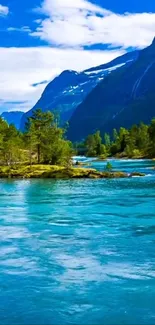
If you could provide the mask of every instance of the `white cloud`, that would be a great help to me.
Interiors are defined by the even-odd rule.
[[[0,48],[0,69],[1,73],[0,84],[0,111],[14,109],[28,110],[37,102],[46,84],[39,84],[35,88],[31,85],[46,80],[50,81],[57,75],[66,69],[81,70],[107,62],[124,53],[124,50],[90,51],[83,50],[83,47],[101,43],[111,45],[111,47],[119,46],[125,49],[131,47],[143,48],[151,43],[155,33],[155,13],[141,13],[119,15],[93,4],[87,0],[43,0],[41,7],[34,10],[39,13],[37,19],[34,21],[37,26],[36,30],[32,32],[28,25],[20,28],[9,27],[8,31],[26,32],[33,37],[38,37],[52,45],[60,45],[61,48],[48,47],[28,48]],[[0,5],[0,14],[7,15],[9,12],[9,8]],[[13,102],[13,104],[7,102]]]
[[[31,33],[31,28],[30,30],[29,26],[23,26],[20,28],[13,27],[9,27],[8,26],[7,31],[12,32],[22,32]]]
[[[44,15],[42,22],[38,21],[38,26],[35,32],[31,33],[32,36],[37,37],[50,43],[67,47],[82,47],[86,45],[103,44],[112,44],[112,46],[133,47],[142,48],[148,45],[154,37],[155,31],[155,13],[137,13],[133,14],[127,13],[122,15],[116,14],[93,4],[86,0],[43,0],[41,8],[36,10]]]
[[[27,110],[32,108],[40,96],[45,87],[45,84],[39,85],[33,88],[32,84],[38,83],[44,80],[51,80],[65,69],[71,69],[80,71],[90,67],[102,64],[124,53],[121,51],[89,51],[69,49],[59,49],[47,47],[40,47],[38,48],[0,48],[0,69],[1,73],[0,84],[0,112],[6,110]],[[20,101],[28,101],[25,103],[9,103],[5,104],[5,102],[11,101],[15,102]]]
[[[6,6],[4,6],[0,4],[0,16],[4,16],[8,15],[9,11],[9,8]]]

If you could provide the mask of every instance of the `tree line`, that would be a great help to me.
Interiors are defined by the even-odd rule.
[[[2,166],[2,164],[11,165],[17,163],[29,163],[30,165],[34,163],[41,164],[63,165],[67,165],[70,163],[73,152],[72,143],[66,139],[65,133],[67,129],[58,127],[57,120],[54,115],[50,112],[43,112],[39,109],[34,111],[32,117],[27,120],[25,131],[21,132],[16,129],[14,125],[9,125],[0,117],[0,162]]]
[[[81,143],[72,144],[66,137],[66,132],[67,128],[62,128],[58,126],[58,119],[52,112],[43,112],[39,109],[34,111],[32,117],[27,120],[25,131],[21,132],[16,129],[14,125],[8,125],[7,122],[0,118],[0,165],[10,165],[19,163],[34,164],[68,165],[71,163],[73,154],[79,154],[81,149],[88,156],[99,156],[103,158],[110,156],[134,158],[146,157],[151,158],[155,157],[155,119],[152,120],[149,126],[141,122],[139,125],[133,125],[129,130],[122,127],[118,130],[114,129],[112,135],[105,133],[102,138],[100,131],[96,131],[94,134],[88,135],[86,139]]]
[[[87,156],[100,156],[104,158],[111,156],[123,157],[134,158],[146,157],[151,158],[155,158],[155,119],[152,120],[149,126],[141,122],[139,125],[133,125],[129,130],[123,127],[121,127],[118,131],[115,129],[113,130],[112,135],[105,133],[102,138],[100,131],[98,131],[91,135],[88,135],[86,139],[81,143],[77,143],[76,146],[77,151],[84,150]]]

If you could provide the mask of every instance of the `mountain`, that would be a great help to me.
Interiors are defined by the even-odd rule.
[[[21,119],[24,113],[20,111],[13,111],[11,112],[3,112],[1,115],[2,118],[9,124],[14,124],[18,130],[20,127]]]
[[[140,51],[135,59],[134,59],[128,64],[124,65],[107,76],[98,84],[77,108],[70,119],[70,126],[68,132],[68,138],[75,142],[85,138],[87,135],[92,133],[99,129],[102,133],[107,132],[112,132],[113,127],[118,128],[122,126],[128,128],[133,124],[142,121],[148,124],[155,115],[155,38],[150,46]]]
[[[125,65],[130,65],[132,61],[136,60],[138,56],[139,51],[135,51],[126,54],[114,60],[109,63],[80,72],[69,70],[64,71],[57,77],[47,85],[41,97],[34,107],[29,111],[23,115],[20,128],[23,130],[28,117],[32,116],[33,111],[38,108],[40,108],[44,111],[50,110],[51,111],[56,111],[59,113],[61,124],[63,124],[70,119],[72,115],[78,106],[83,102],[86,97],[97,85],[100,82],[108,75],[113,71]]]

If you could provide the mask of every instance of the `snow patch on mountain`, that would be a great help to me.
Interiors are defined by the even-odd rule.
[[[133,61],[137,58],[137,54],[130,54],[128,53],[118,58],[109,63],[80,72],[72,70],[65,70],[57,77],[47,85],[41,97],[34,107],[23,116],[21,124],[21,130],[23,130],[26,122],[27,118],[31,116],[34,110],[41,107],[44,112],[48,110],[53,111],[57,110],[60,116],[60,121],[63,123],[69,121],[76,108],[82,103],[87,96],[104,78],[115,70],[120,68],[129,63],[129,61]]]

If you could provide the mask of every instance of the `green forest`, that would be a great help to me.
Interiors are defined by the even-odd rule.
[[[98,156],[104,159],[105,158],[114,156],[119,158],[123,157],[132,158],[155,158],[155,119],[152,119],[150,126],[140,122],[140,125],[133,125],[129,130],[122,127],[118,130],[114,129],[112,135],[105,133],[102,138],[100,131],[88,136],[82,143],[76,144],[76,148],[79,153],[84,151],[87,156],[95,157]]]
[[[43,112],[39,109],[34,112],[32,117],[28,119],[24,133],[19,131],[13,125],[9,125],[0,117],[0,164],[9,166],[15,164],[20,163],[32,165],[33,164],[39,164],[67,166],[71,164],[71,159],[74,154],[78,154],[82,151],[88,156],[96,156],[102,159],[113,156],[117,157],[140,158],[155,158],[155,119],[153,119],[149,125],[142,123],[139,125],[133,125],[130,131],[122,127],[118,132],[115,128],[112,135],[105,133],[102,138],[100,131],[98,131],[94,134],[90,135],[81,143],[72,144],[66,137],[67,128],[62,128],[58,126],[57,118],[50,112]]]
[[[43,112],[39,109],[34,112],[32,117],[28,119],[26,126],[25,132],[19,132],[13,125],[9,125],[0,117],[0,161],[1,165],[11,165],[16,163],[35,164],[41,164],[62,165],[66,166],[71,160],[73,154],[72,143],[66,140],[65,136],[66,130],[57,126],[57,120],[54,115],[50,112]]]

